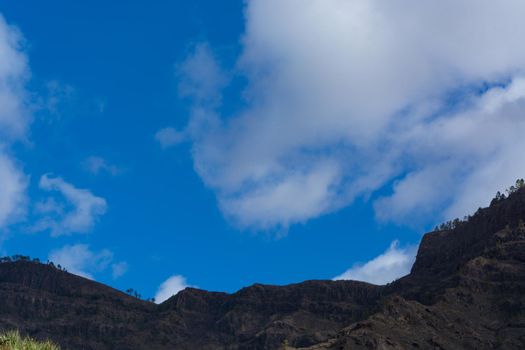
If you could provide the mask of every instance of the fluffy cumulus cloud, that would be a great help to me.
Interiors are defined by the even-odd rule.
[[[48,259],[57,265],[60,265],[72,273],[86,278],[93,279],[93,274],[103,271],[109,266],[113,258],[113,253],[110,251],[105,249],[98,252],[92,251],[88,245],[82,244],[78,244],[76,245],[67,245],[59,249],[50,252]]]
[[[14,27],[8,25],[0,13],[0,231],[23,215],[25,208],[27,179],[16,160],[9,152],[9,148],[13,142],[24,140],[31,117],[30,109],[28,105],[28,98],[25,86],[30,75],[26,56],[23,50],[23,39],[19,31]]]
[[[34,231],[42,231],[49,230],[53,236],[66,235],[76,233],[85,233],[90,231],[100,216],[106,213],[107,207],[105,198],[98,197],[88,190],[78,188],[58,177],[52,177],[48,175],[43,175],[40,180],[39,185],[40,189],[58,194],[58,196],[51,196],[35,205],[36,214],[41,216],[33,228]]]
[[[369,282],[369,283],[381,285],[391,282],[409,273],[415,260],[416,252],[416,247],[400,248],[398,241],[394,241],[384,253],[363,264],[357,264],[340,275],[334,278],[334,280],[352,280]]]
[[[171,296],[175,295],[180,291],[186,289],[188,286],[185,277],[180,275],[175,275],[170,277],[165,281],[161,284],[155,296],[155,303],[161,303],[165,301],[171,297]]]
[[[525,174],[525,162],[520,161],[525,145],[525,48],[521,33],[525,32],[525,2],[518,0],[419,1],[415,0],[380,1],[376,0],[250,0],[246,6],[246,31],[242,39],[243,51],[231,74],[243,75],[247,83],[241,110],[233,115],[223,115],[221,107],[221,93],[230,75],[222,72],[209,47],[200,44],[182,65],[181,95],[194,101],[186,133],[192,138],[195,168],[207,185],[215,190],[223,213],[243,227],[274,228],[299,223],[350,204],[358,196],[372,196],[378,219],[402,222],[461,216],[488,202],[494,193]]]

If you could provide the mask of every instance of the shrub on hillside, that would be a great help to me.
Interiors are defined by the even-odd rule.
[[[11,331],[0,335],[0,350],[61,350],[58,346],[54,344],[49,341],[39,342],[27,337],[22,337],[18,331]]]

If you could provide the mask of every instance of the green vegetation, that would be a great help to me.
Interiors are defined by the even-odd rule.
[[[465,217],[462,221],[458,218],[446,222],[441,224],[440,225],[435,227],[434,231],[447,231],[455,229],[463,223],[468,221],[470,219],[470,215],[469,217]]]
[[[14,256],[10,256],[0,257],[0,263],[7,263],[23,261],[24,262],[29,262],[37,264],[45,264],[38,258],[32,258],[28,256],[20,255],[12,255]],[[67,270],[59,264],[57,265],[50,261],[46,261],[48,262],[46,264],[52,267],[62,271],[67,272]]]
[[[128,288],[126,291],[127,294],[134,297],[138,299],[141,299],[142,297],[140,293],[136,290],[132,288]]]
[[[62,267],[59,263],[55,265],[52,261],[43,262],[38,258],[30,258],[32,257],[17,254],[17,255],[10,256],[0,257],[0,264],[6,263],[21,262],[27,262],[37,264],[45,264],[60,271],[67,272],[66,268]],[[150,302],[155,303],[155,298],[151,298],[143,299],[141,294],[136,290],[132,288],[128,288],[125,292],[129,295],[134,297],[140,299]],[[4,350],[2,347],[0,350]]]
[[[505,190],[506,195],[498,191],[495,196],[491,201],[490,206],[496,205],[498,203],[506,199],[523,188],[525,188],[525,179],[518,179],[515,184],[511,186]],[[434,231],[447,231],[455,229],[464,223],[468,222],[473,216],[465,216],[462,220],[458,218],[441,224],[435,227]],[[481,207],[474,215],[475,216],[481,211]]]
[[[515,185],[511,186],[505,190],[505,191],[507,195],[504,194],[498,191],[496,195],[492,201],[491,202],[491,206],[500,202],[518,191],[523,188],[525,188],[525,180],[523,179],[518,179],[515,184]]]
[[[22,337],[18,331],[11,331],[4,334],[0,335],[0,350],[61,350],[58,346],[54,344],[49,341],[39,342],[27,337]]]
[[[12,256],[8,256],[0,258],[0,263],[13,262],[19,261],[23,261],[39,263],[41,262],[38,258],[32,259],[28,256],[18,255],[14,255]]]
[[[279,350],[289,350],[293,349],[289,346],[289,343],[287,339],[286,339],[282,342],[281,347],[281,349]]]
[[[143,299],[140,293],[136,290],[132,288],[128,288],[125,292],[129,295],[138,299],[142,299],[142,300],[150,302],[155,303],[155,298],[152,297],[152,298]]]

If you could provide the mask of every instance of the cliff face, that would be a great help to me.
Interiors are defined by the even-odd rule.
[[[280,349],[285,347],[292,349],[521,349],[525,348],[525,202],[525,190],[520,190],[508,198],[480,211],[466,223],[461,224],[453,230],[429,233],[423,237],[412,272],[407,276],[386,286],[378,286],[352,281],[311,281],[283,287],[256,285],[241,290],[233,294],[215,293],[189,288],[160,305],[141,301],[103,285],[41,264],[22,262],[0,264],[0,329],[18,328],[23,332],[38,338],[51,338],[67,349]]]
[[[377,312],[367,318],[354,323],[341,330],[338,335],[327,342],[314,346],[309,349],[525,349],[525,189],[507,199],[481,210],[466,223],[461,224],[453,230],[429,233],[424,236],[419,249],[416,261],[409,275],[385,287],[382,298],[378,302]]]

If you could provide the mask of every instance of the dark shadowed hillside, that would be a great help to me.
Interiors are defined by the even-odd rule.
[[[480,210],[466,222],[460,222],[452,228],[426,234],[421,242],[416,262],[410,275],[386,286],[378,286],[352,281],[311,281],[282,287],[258,285],[245,288],[234,294],[216,293],[189,288],[160,305],[142,301],[98,283],[75,276],[46,265],[25,261],[0,263],[0,329],[16,329],[35,338],[50,338],[68,349],[276,349],[284,348],[335,349],[525,349],[525,190],[521,188],[507,198],[494,201],[490,207]]]

